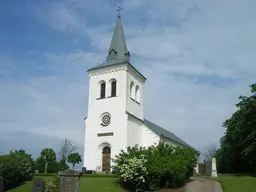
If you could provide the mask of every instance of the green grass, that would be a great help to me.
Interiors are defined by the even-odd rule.
[[[122,192],[124,191],[118,183],[116,183],[116,178],[106,177],[81,177],[80,180],[80,189],[81,191],[92,192]],[[11,190],[8,191],[10,192],[27,192],[32,190],[32,185],[33,181],[29,181],[29,182],[23,185]],[[46,181],[50,181],[54,178],[51,176],[42,176],[38,178],[40,178]]]
[[[221,183],[223,190],[223,192],[256,192],[256,179],[255,177],[245,176],[234,176],[228,175],[230,176],[224,176],[224,175],[216,178],[206,177],[202,176],[202,178],[210,179]]]

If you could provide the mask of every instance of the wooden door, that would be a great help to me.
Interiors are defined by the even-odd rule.
[[[111,156],[111,152],[109,147],[104,147],[102,153],[102,171],[110,171],[110,164]]]

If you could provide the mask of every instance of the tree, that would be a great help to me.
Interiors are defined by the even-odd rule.
[[[225,135],[221,138],[220,143],[220,149],[216,152],[217,164],[220,172],[227,173],[252,173],[256,174],[256,138],[256,104],[256,84],[250,85],[252,96],[240,96],[239,98],[240,102],[236,104],[237,110],[232,116],[223,123],[223,127],[226,128]]]
[[[67,161],[72,164],[74,170],[75,163],[76,164],[78,164],[82,161],[81,156],[79,153],[72,153],[68,156]]]
[[[45,162],[45,173],[47,173],[48,163],[51,161],[56,161],[56,155],[53,149],[49,148],[46,148],[41,151],[41,156]]]
[[[66,138],[66,139],[63,140],[61,144],[61,147],[59,151],[60,160],[62,160],[62,159],[66,162],[68,156],[76,150],[76,146],[74,146],[72,142]]]
[[[210,160],[215,156],[217,149],[216,145],[212,144],[213,145],[209,145],[206,149],[206,151],[207,152],[203,153],[204,159],[206,162]]]

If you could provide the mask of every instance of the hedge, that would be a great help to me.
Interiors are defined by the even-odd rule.
[[[115,178],[118,176],[114,174],[101,174],[103,173],[99,174],[97,173],[95,174],[84,174],[80,176],[83,177],[91,177],[100,178],[104,177],[111,178]],[[55,173],[46,173],[48,174],[42,173],[38,173],[34,175],[38,177],[42,176],[40,177],[49,176],[54,176],[57,174]]]

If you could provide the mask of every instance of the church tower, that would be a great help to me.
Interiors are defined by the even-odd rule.
[[[143,105],[144,86],[146,79],[130,62],[130,54],[127,47],[121,20],[120,9],[119,7],[117,20],[113,35],[107,55],[106,61],[99,65],[88,70],[89,78],[89,90],[88,115],[85,121],[85,137],[84,160],[84,166],[87,170],[104,171],[111,171],[111,158],[113,158],[128,146],[140,145],[141,139],[141,129],[144,118]]]

